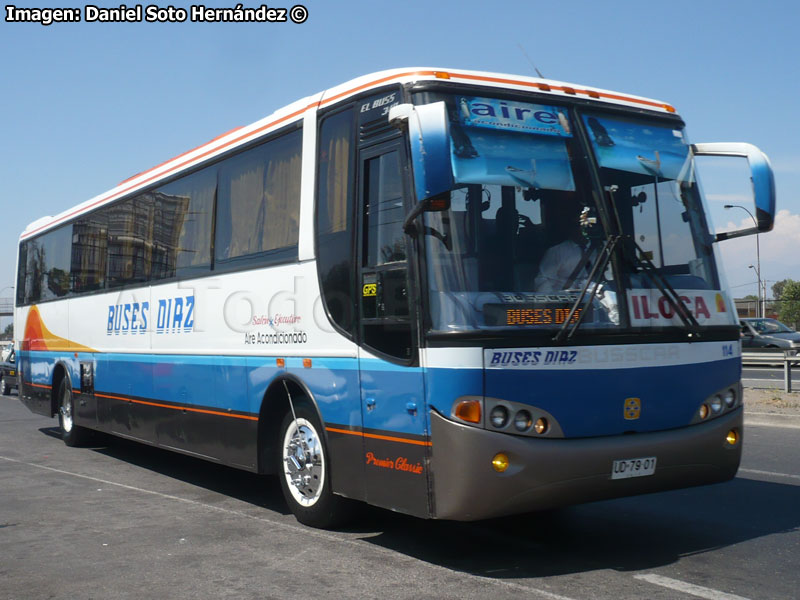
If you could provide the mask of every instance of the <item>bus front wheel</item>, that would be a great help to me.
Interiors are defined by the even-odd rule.
[[[323,429],[314,410],[306,402],[295,402],[294,415],[290,410],[285,416],[280,427],[279,448],[280,453],[278,469],[281,488],[288,506],[299,522],[312,527],[327,529],[341,525],[350,513],[350,501],[332,493],[331,488],[329,456],[322,433]]]
[[[86,440],[87,434],[87,430],[75,424],[74,419],[74,401],[71,384],[68,376],[65,375],[62,379],[59,386],[58,396],[59,406],[58,413],[62,439],[67,446],[73,447],[82,445]]]

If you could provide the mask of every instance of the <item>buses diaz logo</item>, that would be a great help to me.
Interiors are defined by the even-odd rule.
[[[155,326],[155,333],[159,334],[192,332],[194,325],[194,295],[158,299]],[[132,302],[109,305],[107,323],[107,335],[124,335],[143,334],[148,332],[151,323],[150,312],[150,302]]]
[[[377,458],[373,452],[367,452],[366,457],[366,464],[381,468],[402,471],[420,475],[423,471],[423,467],[422,464],[418,462],[415,464],[410,463],[406,457],[399,457],[393,460],[388,458],[385,459]]]

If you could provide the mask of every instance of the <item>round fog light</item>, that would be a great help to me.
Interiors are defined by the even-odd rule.
[[[490,414],[490,419],[492,426],[499,429],[505,427],[508,422],[509,417],[509,413],[506,407],[501,405],[498,405],[493,408]]]
[[[514,423],[516,429],[520,432],[524,432],[530,429],[532,425],[532,418],[529,412],[525,410],[522,410],[516,413]]]
[[[739,440],[739,435],[737,430],[733,429],[727,433],[726,438],[726,442],[730,445],[736,445]]]
[[[494,470],[500,473],[504,472],[508,468],[509,464],[509,460],[507,456],[503,453],[497,453],[493,458],[491,462],[492,466]]]
[[[549,427],[548,421],[544,418],[540,418],[535,422],[534,428],[537,434],[542,434],[546,433]]]

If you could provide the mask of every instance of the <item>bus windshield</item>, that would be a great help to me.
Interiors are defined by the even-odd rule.
[[[582,114],[566,107],[494,98],[425,93],[423,103],[444,100],[448,107],[454,182],[448,211],[425,214],[425,250],[432,331],[443,332],[507,328],[532,330],[563,327],[566,321],[580,323],[581,330],[685,326],[674,303],[664,296],[664,288],[673,289],[700,326],[736,324],[730,302],[722,292],[713,256],[712,242],[695,179],[690,147],[678,122],[665,122],[594,112]],[[591,170],[600,174],[600,187],[592,183]]]

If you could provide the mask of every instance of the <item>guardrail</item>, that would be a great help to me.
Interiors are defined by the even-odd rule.
[[[791,378],[793,366],[800,366],[800,350],[796,349],[791,349],[782,351],[775,349],[753,349],[742,352],[742,364],[766,364],[770,365],[783,364],[784,370],[784,391],[788,392],[792,392],[792,382]]]

